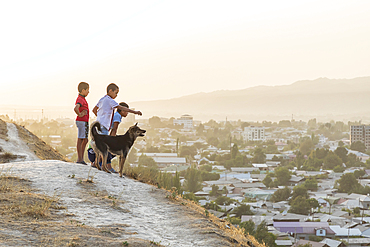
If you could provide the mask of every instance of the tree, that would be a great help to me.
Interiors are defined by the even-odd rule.
[[[255,237],[260,243],[264,242],[266,245],[267,246],[272,247],[276,247],[277,246],[275,242],[276,238],[277,237],[273,234],[268,232],[268,231],[265,220],[264,222],[263,220],[258,226],[256,230]]]
[[[302,154],[308,155],[314,147],[314,144],[312,140],[308,138],[309,139],[307,139],[301,143],[300,147],[299,149]]]
[[[135,163],[137,160],[137,150],[133,147],[132,147],[127,157],[127,162],[130,163]]]
[[[273,186],[273,182],[270,175],[268,174],[263,180],[262,182],[265,186],[269,188]]]
[[[193,158],[197,153],[197,151],[195,147],[193,146],[182,146],[180,149],[180,155],[178,156],[183,157],[187,157],[185,156],[191,157]]]
[[[291,175],[289,171],[286,167],[279,167],[275,169],[275,171],[276,181],[274,182],[277,186],[284,185],[282,186],[288,185],[288,183],[291,177]]]
[[[138,165],[140,166],[153,167],[157,168],[157,164],[154,160],[154,159],[143,154],[139,158]]]
[[[253,163],[259,163],[257,164],[265,163],[266,157],[266,156],[262,149],[260,148],[256,148],[254,151],[254,156],[252,160]]]
[[[239,151],[237,144],[234,144],[232,148],[231,149],[231,159],[235,159],[237,156],[238,155],[240,154]]]
[[[341,178],[337,181],[339,185],[339,191],[342,192],[348,193],[353,192],[357,190],[361,187],[362,187],[357,180],[353,173],[345,173],[347,174],[343,174]]]
[[[234,200],[228,197],[224,196],[222,196],[218,197],[215,201],[218,205],[229,205],[234,202]]]
[[[154,116],[151,118],[149,118],[149,125],[153,128],[159,128],[164,127],[164,125],[161,121],[161,120],[158,116]]]
[[[192,168],[188,168],[185,175],[185,180],[184,184],[185,190],[192,192],[194,192],[199,191],[202,187],[201,182],[201,175],[199,170]]]
[[[366,147],[364,143],[360,141],[358,141],[353,143],[352,143],[350,147],[351,150],[359,151],[360,152],[364,152],[366,151]]]
[[[211,192],[208,194],[211,196],[217,196],[221,195],[221,192],[219,192],[219,187],[217,185],[213,184],[211,188],[212,188]]]
[[[342,161],[335,153],[331,152],[330,151],[326,157],[325,156],[324,163],[324,168],[327,169],[332,169],[337,166],[341,166],[342,165]]]
[[[301,197],[307,199],[308,199],[309,196],[307,190],[304,186],[305,185],[298,185],[293,188],[292,199],[291,197],[291,202],[297,198],[297,197]]]
[[[241,218],[242,215],[254,215],[254,214],[250,209],[250,205],[242,204],[241,205],[233,209],[232,213],[236,215],[236,217]]]
[[[310,213],[310,209],[311,209],[310,205],[307,199],[303,196],[297,196],[291,203],[291,207],[288,212],[293,213],[305,215],[307,215]]]
[[[316,179],[314,178],[309,178],[311,179],[307,179],[303,184],[303,185],[307,190],[316,191],[317,191],[318,187],[318,183]]]
[[[348,152],[346,148],[342,147],[338,147],[334,152],[336,155],[342,159],[342,163],[346,163],[347,161],[347,154]]]
[[[242,228],[244,228],[244,234],[255,235],[255,223],[251,220],[247,221],[245,221],[239,224],[241,225],[238,225]]]
[[[290,189],[288,187],[284,187],[286,188],[276,190],[273,194],[271,198],[272,203],[273,202],[277,202],[284,201],[288,199],[290,197],[291,193]]]

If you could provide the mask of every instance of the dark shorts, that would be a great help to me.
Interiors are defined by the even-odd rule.
[[[87,151],[89,160],[91,161],[89,162],[94,162],[96,158],[96,155],[93,149],[91,148],[90,147]],[[108,153],[107,162],[107,164],[111,163],[111,160],[115,157],[117,156],[115,155],[110,154],[112,153]]]

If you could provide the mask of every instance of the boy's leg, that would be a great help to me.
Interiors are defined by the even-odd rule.
[[[78,121],[76,121],[76,125],[78,129],[77,149],[77,156],[78,154],[77,162],[83,162],[84,164],[84,151],[85,151],[88,140],[88,136],[89,126],[88,122]]]
[[[82,139],[78,138],[77,141],[77,162],[81,162],[83,158],[82,148],[82,144],[84,139]]]

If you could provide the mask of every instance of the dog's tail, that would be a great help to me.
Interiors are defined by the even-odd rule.
[[[101,133],[101,124],[97,121],[96,121],[92,124],[91,128],[91,132],[90,130],[92,140],[95,140],[95,136],[99,135],[97,131],[97,128]]]

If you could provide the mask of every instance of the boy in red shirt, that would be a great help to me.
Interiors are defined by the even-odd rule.
[[[87,165],[84,161],[84,152],[88,141],[89,125],[89,109],[88,104],[85,98],[89,93],[89,84],[85,82],[80,82],[78,86],[79,96],[77,97],[75,105],[74,110],[77,115],[76,120],[76,125],[78,129],[77,150],[78,157],[76,163]]]

